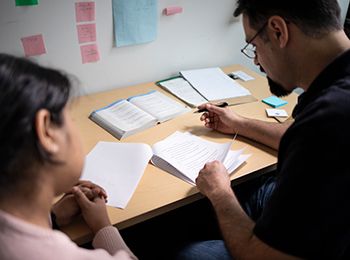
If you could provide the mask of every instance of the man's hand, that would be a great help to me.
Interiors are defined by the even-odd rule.
[[[198,109],[205,109],[209,110],[200,117],[200,121],[204,121],[206,128],[210,128],[223,133],[230,134],[234,134],[238,132],[238,128],[240,123],[243,119],[243,118],[234,112],[228,107],[222,108],[216,106],[208,103],[209,104],[204,104],[198,107]]]
[[[200,171],[198,176],[196,180],[197,187],[203,195],[207,196],[211,201],[218,199],[227,194],[232,192],[229,175],[225,167],[221,162],[217,161],[206,163],[202,170]]]

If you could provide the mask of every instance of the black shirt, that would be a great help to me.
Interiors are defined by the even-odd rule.
[[[299,96],[298,104],[293,111],[294,122],[282,137],[279,150],[277,170],[278,178],[276,188],[255,227],[254,232],[262,241],[279,250],[292,255],[310,259],[350,259],[350,51],[347,51],[337,58],[321,72],[311,85],[308,90]]]

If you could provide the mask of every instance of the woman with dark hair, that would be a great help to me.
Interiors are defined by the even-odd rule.
[[[68,104],[71,91],[71,84],[68,78],[60,72],[52,69],[42,67],[28,60],[0,53],[0,198],[0,259],[132,259],[136,258],[128,248],[121,237],[117,229],[112,226],[109,220],[105,204],[106,194],[102,188],[92,183],[85,181],[79,181],[83,165],[83,154],[79,136],[70,116]],[[77,247],[66,235],[51,228],[68,224],[77,214],[81,214],[94,234],[93,246],[100,250],[89,250]],[[66,191],[66,193],[57,203],[52,206],[52,200]]]

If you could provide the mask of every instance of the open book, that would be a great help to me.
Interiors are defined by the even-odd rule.
[[[181,76],[179,76],[156,82],[156,84],[162,87],[192,107],[196,107],[201,104],[208,102],[220,102],[225,101],[230,105],[251,102],[257,100],[251,95],[250,91],[228,76],[219,68],[206,68],[204,69],[188,70],[180,72]]]
[[[89,118],[102,127],[118,139],[134,134],[162,122],[166,121],[186,112],[190,111],[190,109],[176,101],[157,91],[152,91],[145,94],[130,97],[127,99],[121,99],[107,106],[92,112],[89,117]]]
[[[176,132],[151,147],[149,145],[141,143],[130,143],[100,142],[94,147],[86,157],[84,169],[81,179],[89,180],[99,185],[104,188],[109,196],[107,204],[114,207],[125,208],[132,196],[139,182],[150,159],[153,164],[163,170],[195,186],[195,180],[205,163],[216,160],[222,161],[230,174],[247,160],[250,155],[242,154],[243,150],[234,151],[230,150],[232,142],[221,144],[208,141],[188,133]]]

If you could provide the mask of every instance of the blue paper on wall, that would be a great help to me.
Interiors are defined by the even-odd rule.
[[[261,101],[275,108],[282,106],[288,103],[288,102],[279,98],[275,96],[269,96],[271,97],[267,97]]]
[[[112,0],[113,9],[114,31],[115,43],[117,47],[132,45],[150,42],[156,39],[157,35],[157,0]]]

